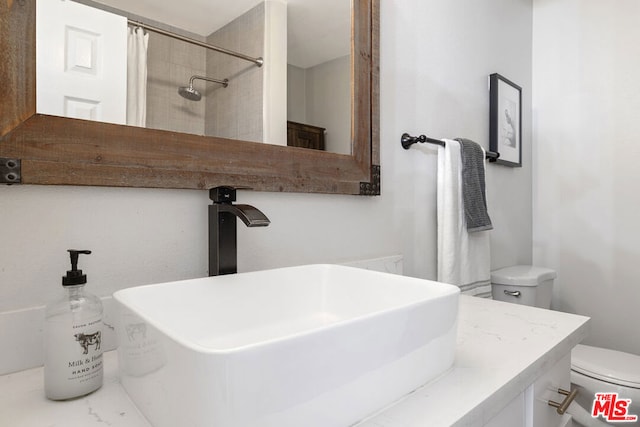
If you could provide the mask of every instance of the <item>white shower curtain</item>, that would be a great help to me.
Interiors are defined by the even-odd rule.
[[[147,76],[147,51],[149,34],[148,36],[141,27],[136,28],[128,27],[128,34],[127,88],[127,124],[136,126],[145,127],[146,123],[146,98]]]

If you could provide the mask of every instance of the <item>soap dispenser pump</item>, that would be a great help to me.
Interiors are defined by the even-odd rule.
[[[62,285],[65,291],[63,298],[46,306],[45,337],[45,358],[44,373],[46,397],[53,400],[64,400],[86,395],[101,387],[103,380],[103,367],[101,343],[102,337],[102,321],[103,307],[100,299],[84,290],[88,278],[78,267],[79,254],[91,254],[91,251],[70,249],[71,268],[62,279]]]

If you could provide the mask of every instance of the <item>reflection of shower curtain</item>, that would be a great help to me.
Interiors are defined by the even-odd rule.
[[[127,124],[144,127],[146,123],[146,98],[147,76],[147,48],[149,35],[144,33],[142,28],[135,28],[128,27],[128,34],[127,88]]]

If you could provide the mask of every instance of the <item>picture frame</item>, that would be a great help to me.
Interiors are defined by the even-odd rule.
[[[500,154],[496,163],[512,167],[522,167],[522,88],[499,74],[495,73],[490,75],[490,150]]]

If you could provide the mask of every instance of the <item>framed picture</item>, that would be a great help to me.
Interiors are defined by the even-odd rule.
[[[521,87],[498,74],[490,74],[490,150],[501,154],[496,163],[514,167],[522,167],[522,91]]]

